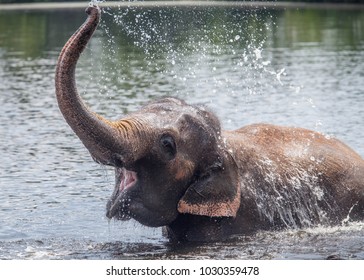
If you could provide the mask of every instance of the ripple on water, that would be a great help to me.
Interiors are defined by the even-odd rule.
[[[291,230],[272,232],[260,232],[252,236],[235,236],[224,242],[206,243],[173,244],[161,237],[154,239],[145,238],[140,242],[124,242],[120,241],[106,242],[97,242],[86,239],[48,238],[40,240],[24,239],[6,242],[0,241],[0,259],[191,259],[254,259],[258,260],[267,259],[364,259],[364,223],[356,222],[345,226],[327,227],[318,227],[301,230]]]

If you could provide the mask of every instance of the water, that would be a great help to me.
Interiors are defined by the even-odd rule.
[[[101,25],[81,59],[77,71],[78,86],[88,104],[96,111],[112,119],[137,109],[142,104],[154,98],[169,95],[179,96],[191,103],[206,103],[219,117],[226,130],[257,122],[264,122],[310,128],[341,139],[364,157],[364,32],[364,10],[273,9],[203,8],[190,7],[142,8],[124,8],[104,10]],[[7,259],[145,259],[204,259],[322,259],[329,258],[364,259],[364,223],[352,223],[336,227],[324,227],[276,232],[260,232],[253,236],[236,236],[225,242],[209,244],[177,245],[171,244],[162,236],[161,229],[146,228],[133,221],[120,223],[106,220],[105,205],[113,189],[113,170],[93,163],[86,150],[64,121],[57,107],[54,92],[54,72],[57,56],[64,43],[85,19],[83,9],[55,11],[0,11],[0,190],[0,259]]]

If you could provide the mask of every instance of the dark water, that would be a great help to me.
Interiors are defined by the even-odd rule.
[[[79,63],[77,71],[78,86],[84,97],[94,110],[110,118],[116,118],[137,108],[148,100],[167,95],[174,95],[193,103],[206,103],[218,114],[226,130],[257,122],[265,122],[310,128],[341,139],[364,157],[364,10],[359,10],[259,9],[171,7],[165,8],[129,8],[104,10],[101,25]],[[81,9],[69,11],[24,11],[0,12],[0,259],[7,259],[154,259],[204,259],[324,259],[328,257],[350,259],[364,259],[364,223],[353,223],[331,228],[293,229],[281,232],[260,232],[253,236],[236,236],[226,242],[210,244],[178,245],[169,244],[159,229],[145,228],[135,222],[109,222],[105,216],[105,204],[113,189],[113,171],[93,163],[86,150],[66,124],[57,108],[54,91],[54,68],[59,51],[68,38],[86,18]]]

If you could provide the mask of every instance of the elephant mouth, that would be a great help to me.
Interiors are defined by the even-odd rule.
[[[138,180],[136,172],[128,170],[124,168],[119,168],[116,173],[117,181],[114,191],[110,199],[107,204],[107,211],[106,216],[110,219],[116,216],[119,220],[126,220],[131,218],[125,208],[127,208],[128,203],[127,194],[128,190],[136,184]]]

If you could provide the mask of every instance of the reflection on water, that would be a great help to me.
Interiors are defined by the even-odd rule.
[[[168,95],[178,96],[192,103],[206,102],[219,116],[225,129],[235,128],[254,122],[265,122],[306,127],[339,137],[364,156],[364,117],[364,11],[304,10],[248,10],[233,8],[135,8],[105,9],[100,27],[79,63],[77,77],[80,90],[92,108],[112,119],[134,110],[150,99]],[[223,243],[172,246],[162,235],[160,229],[145,228],[134,222],[120,223],[107,220],[104,215],[105,204],[112,191],[113,171],[93,163],[86,150],[64,121],[57,108],[53,83],[55,63],[59,52],[65,42],[84,20],[85,16],[82,10],[69,11],[15,12],[0,12],[0,186],[2,193],[0,200],[0,258],[207,258],[251,258],[255,259],[278,258],[325,258],[331,255],[347,258],[364,258],[363,224],[352,224],[345,227],[260,233],[251,237],[237,237]]]

